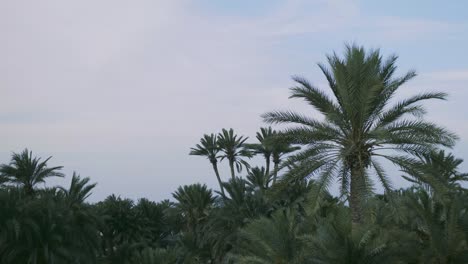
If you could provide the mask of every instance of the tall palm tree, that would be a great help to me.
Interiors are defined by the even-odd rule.
[[[347,46],[344,59],[335,54],[328,56],[329,67],[319,64],[321,70],[327,79],[333,98],[303,78],[293,77],[298,86],[291,88],[291,98],[299,98],[304,100],[324,116],[324,120],[315,119],[292,111],[275,111],[263,115],[265,121],[269,123],[294,124],[298,126],[286,129],[283,133],[290,143],[303,145],[307,147],[290,159],[299,165],[288,174],[298,177],[308,177],[315,173],[319,175],[318,183],[321,190],[328,187],[335,176],[340,179],[342,193],[349,193],[349,202],[352,212],[352,221],[358,224],[361,220],[362,203],[372,187],[369,175],[370,169],[373,168],[384,188],[388,190],[392,187],[376,156],[389,160],[395,164],[399,164],[411,154],[427,152],[437,146],[453,147],[457,137],[443,128],[422,119],[405,118],[409,116],[421,117],[425,112],[419,102],[430,99],[446,99],[446,93],[426,93],[415,95],[390,106],[390,100],[401,86],[417,75],[412,70],[400,77],[395,76],[397,56],[391,56],[384,61],[378,50],[366,51],[363,47]]]
[[[37,184],[44,183],[46,178],[51,177],[64,177],[64,174],[59,172],[64,166],[51,167],[47,167],[47,162],[53,157],[49,157],[45,160],[41,162],[41,158],[33,157],[32,152],[27,149],[20,153],[12,153],[11,163],[0,165],[0,176],[7,178],[10,183],[16,184],[24,188],[25,192],[29,194],[33,194]]]
[[[245,141],[249,138],[248,137],[240,136],[236,135],[232,128],[228,130],[224,129],[223,128],[221,133],[218,136],[218,143],[223,153],[220,160],[227,159],[229,163],[231,174],[232,179],[236,179],[234,167],[236,167],[237,171],[241,173],[243,165],[244,166],[249,169],[250,165],[241,157],[252,157],[251,153],[246,147]]]
[[[208,135],[206,133],[201,139],[199,144],[196,145],[195,148],[191,148],[189,155],[205,156],[211,163],[219,184],[222,194],[224,194],[223,186],[218,169],[217,165],[218,161],[218,154],[220,150],[217,137],[213,134]]]
[[[263,155],[265,159],[266,165],[265,170],[266,168],[266,175],[270,175],[270,166],[272,151],[272,145],[270,139],[275,135],[276,131],[272,130],[272,128],[271,127],[265,128],[261,127],[259,132],[256,133],[256,137],[259,142],[260,143],[250,144],[246,144],[247,147],[251,150],[252,150],[253,154],[259,154]]]

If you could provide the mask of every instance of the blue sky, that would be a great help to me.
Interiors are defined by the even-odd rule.
[[[43,156],[54,155],[50,165],[64,165],[68,175],[75,171],[99,183],[91,199],[99,200],[112,193],[134,198],[147,197],[156,200],[167,198],[179,185],[200,182],[216,187],[216,180],[207,161],[202,158],[188,156],[188,151],[204,133],[216,132],[223,128],[233,127],[241,134],[253,137],[262,124],[260,114],[275,109],[291,109],[315,115],[304,103],[287,99],[292,75],[301,75],[326,90],[325,82],[315,63],[325,61],[325,55],[334,51],[341,53],[345,43],[356,43],[371,48],[380,48],[384,54],[399,54],[399,73],[415,68],[419,76],[401,90],[400,97],[432,89],[450,93],[449,102],[435,102],[427,104],[429,119],[445,126],[459,135],[461,140],[453,152],[459,157],[468,159],[468,123],[466,99],[468,95],[468,22],[466,1],[308,1],[304,0],[268,1],[151,0],[131,1],[110,0],[94,1],[88,0],[68,2],[57,0],[31,1],[0,1],[0,28],[2,35],[0,46],[0,85],[3,99],[0,110],[0,162],[7,162],[12,151],[20,151],[26,147]],[[396,186],[406,186],[394,169],[388,166]],[[68,184],[69,178],[52,181],[51,184]],[[227,164],[222,164],[223,177],[227,180]]]

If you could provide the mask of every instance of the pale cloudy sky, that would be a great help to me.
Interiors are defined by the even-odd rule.
[[[75,171],[99,183],[91,200],[99,200],[112,193],[134,198],[147,197],[156,200],[167,198],[181,184],[204,182],[215,188],[216,182],[208,162],[202,158],[188,156],[188,151],[204,133],[216,132],[225,127],[233,127],[240,133],[254,138],[255,131],[262,125],[260,114],[275,109],[310,110],[301,102],[287,99],[292,75],[303,75],[312,82],[327,88],[315,63],[325,61],[325,54],[343,50],[344,43],[354,42],[370,48],[380,48],[386,54],[398,53],[401,72],[415,68],[420,75],[403,89],[401,96],[433,89],[450,93],[449,102],[428,103],[429,119],[440,123],[458,134],[461,139],[454,152],[459,157],[468,159],[468,40],[468,1],[359,1],[333,0],[329,1],[285,0],[238,1],[182,0],[85,0],[77,1],[55,0],[0,0],[0,162],[7,162],[12,151],[20,151],[27,147],[42,156],[54,155],[50,165],[64,165],[68,175]],[[68,184],[69,178],[52,181],[52,184]],[[395,178],[395,186],[405,185],[400,179]],[[226,164],[222,164],[225,180],[227,176]]]

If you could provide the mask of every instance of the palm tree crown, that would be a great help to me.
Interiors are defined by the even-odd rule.
[[[458,159],[450,153],[446,154],[444,150],[440,150],[427,153],[419,154],[416,159],[408,159],[406,163],[402,165],[402,171],[409,176],[402,176],[407,180],[423,187],[427,190],[429,190],[433,193],[437,189],[438,193],[446,193],[458,189],[462,189],[460,183],[463,181],[468,181],[468,173],[463,173],[459,172],[458,167],[463,161],[462,159]]]
[[[272,155],[273,164],[274,164],[273,180],[272,180],[274,185],[275,184],[277,180],[278,173],[280,169],[279,165],[282,161],[285,155],[286,155],[300,149],[300,147],[296,146],[294,146],[288,142],[285,141],[281,139],[278,135],[276,131],[274,131],[274,136],[270,138]]]
[[[252,155],[250,151],[246,147],[245,141],[249,138],[247,137],[235,135],[233,128],[229,129],[230,130],[223,129],[221,133],[218,136],[218,143],[223,153],[221,156],[221,160],[226,159],[228,160],[231,172],[232,179],[235,179],[234,165],[239,173],[244,165],[247,169],[251,166],[241,157],[251,157]]]
[[[214,171],[216,176],[222,193],[224,193],[223,185],[220,176],[217,165],[218,161],[218,154],[221,149],[220,148],[217,137],[213,134],[207,135],[206,133],[201,139],[199,144],[196,145],[195,148],[191,148],[189,155],[204,156],[209,160],[212,165]]]
[[[391,56],[384,61],[378,50],[367,51],[357,46],[347,46],[344,59],[335,54],[328,56],[329,67],[319,64],[321,70],[327,79],[333,98],[301,77],[293,77],[298,86],[291,88],[291,98],[299,98],[304,100],[324,116],[324,120],[320,120],[289,111],[276,111],[265,114],[263,119],[269,123],[282,123],[299,125],[285,130],[283,133],[290,143],[303,145],[307,147],[291,158],[289,161],[301,165],[288,172],[297,177],[306,177],[316,173],[320,174],[318,182],[321,189],[326,188],[335,176],[340,179],[342,193],[350,193],[350,206],[353,212],[353,222],[359,222],[361,217],[361,200],[372,187],[369,175],[369,169],[373,168],[385,189],[391,189],[391,184],[376,157],[381,157],[389,160],[395,164],[399,164],[410,154],[429,152],[436,146],[452,147],[457,137],[443,128],[419,118],[405,118],[409,116],[421,117],[425,112],[418,102],[430,99],[445,99],[446,93],[425,93],[413,96],[391,105],[390,100],[401,86],[416,76],[415,71],[410,71],[401,77],[395,77],[397,56]]]
[[[273,145],[270,139],[274,136],[276,132],[270,127],[266,128],[261,127],[259,132],[256,133],[256,137],[259,143],[250,144],[246,144],[246,145],[253,153],[254,154],[261,154],[265,158],[266,164],[266,175],[269,175],[271,158]]]
[[[92,194],[91,192],[97,184],[95,183],[89,185],[90,178],[86,177],[82,179],[79,175],[74,172],[72,178],[70,185],[68,189],[62,187],[58,187],[64,195],[70,206],[79,205],[83,204],[88,197]]]
[[[50,157],[41,162],[41,158],[33,157],[32,153],[26,149],[20,153],[13,153],[10,164],[4,164],[0,166],[0,175],[5,178],[10,182],[18,185],[24,188],[26,192],[30,194],[34,192],[36,185],[40,183],[44,183],[45,179],[49,177],[64,177],[64,175],[58,171],[62,169],[62,166],[52,167],[51,168],[47,167],[47,162],[53,157]]]

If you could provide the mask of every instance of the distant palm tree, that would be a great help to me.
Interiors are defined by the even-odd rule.
[[[268,185],[269,178],[264,167],[258,168],[260,167],[253,167],[248,173],[246,178],[249,186],[254,190],[258,189],[261,193],[262,192],[268,187]]]
[[[173,193],[173,197],[177,200],[176,208],[185,219],[187,225],[187,229],[195,233],[195,229],[198,223],[206,219],[210,210],[214,203],[215,199],[210,188],[209,190],[206,185],[196,184],[181,186]]]
[[[386,230],[372,224],[368,224],[361,226],[353,230],[348,211],[339,207],[331,208],[334,213],[322,218],[317,221],[317,229],[310,237],[310,249],[313,253],[309,263],[317,264],[321,263],[338,264],[381,264],[385,263],[392,264],[416,263],[409,260],[408,255],[405,248],[402,248],[401,243],[406,243],[398,240],[400,237],[394,236]]]
[[[202,230],[208,220],[214,207],[215,198],[211,190],[204,184],[197,184],[181,186],[173,193],[173,197],[178,201],[175,205],[175,209],[183,219],[185,227],[178,237],[178,243],[181,250],[181,263],[207,263],[207,261],[210,257],[210,251],[209,244],[206,243],[205,238],[208,234]]]
[[[451,154],[447,154],[442,150],[434,151],[417,155],[417,159],[409,159],[401,170],[409,176],[402,176],[409,181],[423,186],[426,190],[436,191],[441,194],[461,188],[460,182],[468,181],[468,173],[462,173],[458,171],[458,167],[464,161],[455,157]]]
[[[278,173],[280,169],[279,166],[282,161],[283,157],[288,154],[300,149],[300,147],[296,146],[292,146],[290,143],[286,142],[280,138],[276,135],[276,136],[271,138],[270,140],[272,148],[272,157],[274,166],[273,179],[273,184],[275,184],[277,180]]]
[[[196,145],[195,148],[191,148],[189,155],[205,156],[211,163],[219,184],[222,194],[224,194],[223,186],[218,169],[217,165],[218,161],[218,154],[220,150],[217,137],[213,134],[208,135],[206,133],[201,139],[199,144]]]
[[[420,255],[420,263],[462,264],[463,263],[468,263],[468,211],[465,209],[468,202],[467,196],[459,193],[447,203],[443,204],[432,198],[429,193],[421,189],[410,190],[404,192],[402,209],[408,214],[408,219],[412,221],[411,225],[419,238],[418,241],[421,247],[422,251]]]
[[[144,225],[148,220],[141,216],[135,208],[134,202],[130,199],[123,199],[114,195],[110,195],[104,200],[95,205],[98,214],[103,216],[103,222],[100,226],[99,232],[101,237],[101,254],[100,258],[103,259],[103,263],[128,263],[136,249],[147,243],[146,237],[151,231],[148,225]]]
[[[315,173],[319,174],[318,184],[321,190],[327,188],[336,176],[340,179],[342,193],[349,193],[349,202],[352,212],[352,220],[356,223],[361,221],[362,201],[372,188],[369,176],[369,169],[373,168],[385,189],[391,189],[391,184],[381,166],[375,158],[382,157],[398,165],[407,158],[407,154],[425,153],[438,146],[452,147],[457,137],[443,128],[421,119],[406,119],[408,115],[420,117],[426,112],[418,102],[430,99],[446,99],[446,93],[423,93],[400,101],[393,105],[389,104],[398,88],[417,75],[412,70],[401,77],[395,77],[397,56],[392,56],[384,61],[378,50],[366,51],[363,47],[347,46],[344,59],[335,54],[328,56],[329,68],[322,64],[318,65],[328,81],[334,99],[301,77],[293,77],[298,86],[292,88],[291,98],[301,98],[326,117],[323,121],[290,111],[275,111],[263,115],[265,121],[269,123],[293,124],[298,125],[285,130],[283,133],[290,143],[308,146],[291,159],[299,165],[288,174],[298,177],[308,177]]]
[[[82,179],[74,171],[72,178],[70,186],[68,189],[59,186],[59,190],[61,190],[65,197],[65,199],[72,208],[75,205],[82,205],[85,201],[91,194],[92,189],[94,189],[97,184],[96,183],[88,184],[91,179],[87,177]]]
[[[66,235],[80,247],[78,248],[72,247],[74,251],[72,255],[78,256],[87,253],[82,257],[86,257],[82,261],[78,261],[78,263],[95,263],[100,241],[100,232],[98,228],[99,224],[101,224],[101,216],[98,216],[88,203],[86,203],[86,199],[90,196],[92,191],[97,183],[89,184],[90,179],[86,177],[82,179],[75,173],[73,173],[72,181],[68,189],[61,187],[58,188],[59,192],[57,193],[62,196],[69,215],[68,225],[74,227],[68,231]]]
[[[273,263],[274,264],[301,264],[312,263],[307,261],[311,254],[308,243],[307,238],[309,234],[305,234],[300,221],[300,217],[295,216],[295,212],[279,210],[275,212],[270,218],[263,217],[255,220],[239,231],[239,240],[238,253],[232,256],[233,263],[250,264],[250,263],[267,264]]]
[[[239,136],[235,134],[232,128],[228,130],[224,129],[218,136],[218,143],[223,153],[221,156],[221,160],[226,159],[228,160],[231,172],[232,179],[236,178],[235,174],[234,167],[236,167],[237,171],[241,173],[243,165],[244,166],[249,169],[250,165],[241,157],[252,157],[252,153],[246,148],[245,141],[249,138],[247,137]]]
[[[253,154],[260,154],[264,156],[266,163],[265,171],[266,175],[270,175],[270,166],[272,151],[273,146],[272,145],[270,139],[274,136],[276,132],[270,127],[266,128],[260,128],[260,132],[256,132],[256,137],[259,142],[260,143],[250,144],[246,144],[247,147],[251,150],[252,150]]]
[[[33,194],[37,184],[44,183],[46,178],[51,177],[64,177],[64,174],[57,172],[63,168],[63,166],[51,167],[52,168],[47,167],[47,162],[53,157],[50,157],[41,162],[41,158],[33,157],[32,153],[26,149],[21,153],[12,153],[11,163],[0,165],[0,176],[6,178],[8,182],[21,186],[27,194]]]

